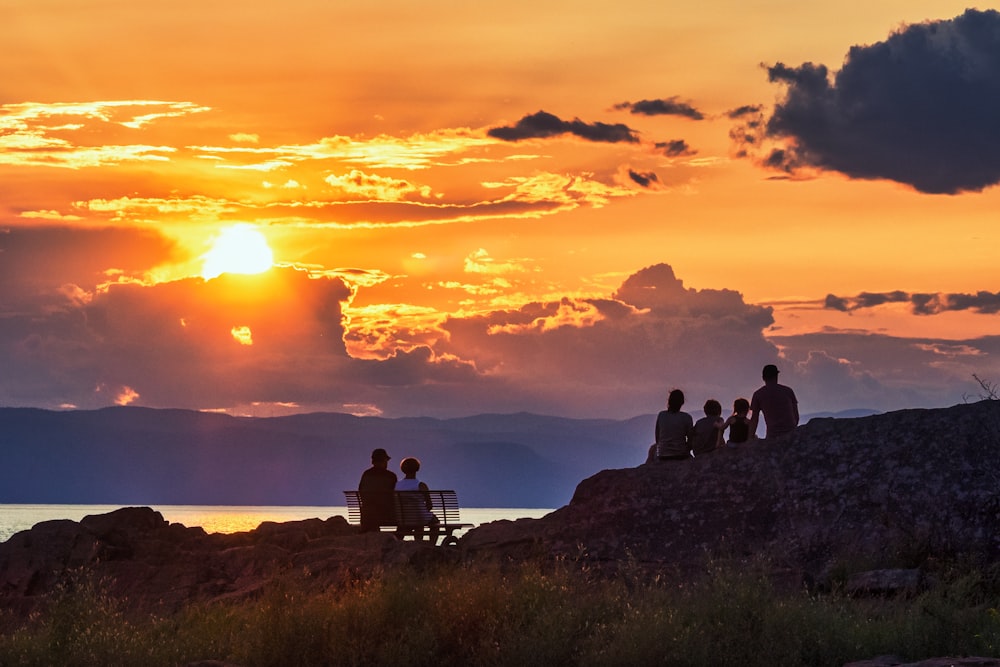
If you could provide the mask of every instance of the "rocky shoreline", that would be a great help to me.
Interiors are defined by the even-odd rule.
[[[690,461],[644,464],[630,469],[606,470],[580,482],[570,504],[542,518],[492,522],[468,531],[453,548],[399,540],[389,533],[360,533],[342,517],[262,524],[250,532],[208,535],[202,528],[171,524],[149,507],[130,507],[76,521],[45,521],[0,543],[0,608],[16,619],[39,609],[58,587],[84,574],[97,580],[129,609],[167,614],[193,603],[250,598],[277,576],[295,576],[325,588],[394,567],[470,562],[476,559],[557,559],[613,574],[622,564],[678,573],[704,565],[707,558],[745,560],[768,556],[774,573],[794,586],[821,586],[834,567],[849,569],[858,592],[912,593],[925,586],[924,567],[935,560],[960,557],[988,564],[1000,561],[1000,401],[984,401],[942,409],[902,411],[854,419],[815,419],[783,438],[715,452]],[[915,664],[995,665],[999,662],[968,658]],[[885,657],[851,667],[899,665]]]

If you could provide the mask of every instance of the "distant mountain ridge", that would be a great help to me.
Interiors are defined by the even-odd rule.
[[[132,407],[111,407],[87,411],[53,411],[31,408],[0,408],[0,439],[5,465],[0,468],[0,503],[276,505],[343,505],[342,490],[355,487],[374,447],[388,449],[394,472],[404,456],[417,456],[424,464],[419,477],[435,488],[455,488],[463,505],[474,507],[559,507],[569,502],[578,481],[602,470],[635,466],[644,462],[656,415],[642,415],[627,420],[562,418],[529,413],[487,414],[451,419],[361,417],[338,413],[312,413],[278,417],[241,417],[185,410]]]
[[[393,458],[389,466],[395,471],[404,456],[416,456],[425,463],[419,476],[433,487],[457,489],[462,505],[482,507],[558,507],[568,502],[578,481],[602,469],[635,465],[642,462],[652,426],[647,417],[624,420],[576,420],[528,414],[482,415],[455,419],[358,417],[340,413],[317,413],[267,418],[243,418],[185,410],[116,407],[89,411],[50,411],[28,408],[0,408],[0,443],[6,464],[0,468],[0,503],[189,504],[236,505],[343,505],[342,490],[355,487],[374,447],[385,447]]]

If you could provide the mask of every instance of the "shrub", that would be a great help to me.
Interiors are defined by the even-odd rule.
[[[215,659],[251,667],[367,665],[576,665],[667,664],[680,666],[837,665],[891,652],[913,661],[937,655],[997,654],[1000,649],[1000,615],[994,605],[1000,591],[1000,565],[954,564],[940,570],[936,587],[912,598],[853,599],[836,593],[819,595],[803,590],[777,589],[770,579],[766,563],[711,564],[699,577],[649,576],[627,568],[605,577],[565,564],[493,564],[416,571],[403,568],[317,592],[307,579],[290,576],[274,582],[254,600],[194,606],[168,618],[131,618],[93,582],[81,578],[64,587],[47,611],[19,630],[0,635],[0,665],[140,665],[152,667]]]

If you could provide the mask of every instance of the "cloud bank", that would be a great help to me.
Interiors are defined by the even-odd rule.
[[[784,379],[797,388],[805,412],[863,407],[879,409],[957,403],[973,371],[990,378],[992,361],[1000,352],[1000,338],[964,341],[910,340],[842,333],[785,337],[767,335],[774,322],[771,308],[748,303],[735,290],[687,288],[668,263],[646,267],[625,278],[615,292],[600,298],[563,298],[483,312],[413,319],[402,304],[397,314],[365,319],[351,305],[358,293],[379,282],[349,270],[316,274],[285,267],[252,276],[223,275],[210,281],[192,278],[154,284],[110,277],[99,268],[123,243],[152,258],[172,252],[157,236],[135,231],[75,231],[65,235],[65,246],[93,248],[89,261],[60,265],[58,247],[45,229],[11,230],[0,237],[0,249],[19,258],[19,270],[7,270],[0,286],[0,365],[0,405],[93,408],[116,404],[209,409],[264,415],[279,411],[327,410],[389,415],[459,416],[479,413],[527,411],[573,417],[629,417],[658,411],[670,387],[683,388],[695,413],[709,397],[729,405],[737,396],[748,396],[759,383],[762,364],[780,362]],[[930,308],[919,296],[885,292],[844,299],[831,296],[827,307],[852,309],[904,301]],[[997,295],[982,293],[977,300],[951,295],[934,303],[995,313]],[[60,267],[49,282],[26,279],[31,262],[44,255]]]
[[[846,312],[875,307],[891,303],[905,303],[910,305],[912,313],[918,315],[933,315],[945,312],[970,310],[982,314],[1000,314],[1000,292],[991,292],[983,290],[974,294],[960,293],[909,293],[898,291],[876,293],[864,292],[853,297],[840,297],[830,294],[825,298],[824,308]]]
[[[758,155],[766,166],[793,174],[805,168],[838,171],[853,178],[894,180],[926,193],[947,194],[981,190],[1000,182],[1000,133],[996,133],[996,120],[1000,115],[1000,12],[970,9],[953,19],[908,25],[891,34],[884,42],[851,47],[842,68],[831,78],[827,66],[808,62],[795,67],[780,62],[766,68],[770,81],[786,86],[785,96],[762,122],[745,125],[734,133],[744,152]],[[765,150],[766,140],[780,140],[784,145]],[[732,117],[746,118],[751,108],[747,107]]]

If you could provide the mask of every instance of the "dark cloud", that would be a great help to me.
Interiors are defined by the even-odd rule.
[[[637,172],[629,168],[628,174],[631,180],[643,187],[646,188],[659,184],[659,180],[657,176],[654,172]]]
[[[586,123],[578,119],[567,121],[545,111],[525,116],[513,126],[491,128],[488,132],[489,136],[506,141],[516,141],[535,138],[545,138],[567,134],[574,135],[589,141],[616,143],[636,143],[640,140],[635,132],[624,124]]]
[[[726,112],[726,116],[731,119],[738,119],[750,116],[756,116],[762,112],[762,107],[759,105],[743,105]]]
[[[690,148],[686,141],[682,140],[674,140],[665,142],[657,142],[654,147],[668,157],[681,157],[694,155],[697,151]]]
[[[849,311],[849,303],[847,299],[830,294],[825,297],[824,308],[844,312]]]
[[[740,128],[733,133],[744,153],[752,153],[763,138],[787,141],[785,150],[768,152],[767,165],[790,173],[804,167],[838,171],[854,178],[895,180],[927,193],[978,191],[1000,182],[1000,135],[996,125],[1000,112],[1000,12],[970,10],[952,19],[904,26],[881,43],[851,47],[842,68],[831,78],[826,66],[807,62],[795,68],[779,62],[767,69],[770,80],[788,88],[764,126]]]
[[[636,102],[623,102],[615,105],[615,110],[628,110],[633,114],[652,116],[657,115],[676,115],[695,120],[703,120],[705,115],[689,103],[680,101],[678,97],[674,96],[666,99],[643,100]]]
[[[1000,292],[994,293],[986,291],[980,291],[974,294],[952,293],[908,293],[901,291],[880,293],[863,292],[854,297],[841,297],[831,294],[827,295],[824,304],[824,308],[846,312],[875,307],[890,303],[909,303],[913,313],[919,315],[934,315],[949,311],[963,311],[968,310],[983,314],[1000,314]]]
[[[878,306],[888,303],[895,303],[906,302],[910,299],[905,292],[899,291],[884,293],[879,293],[861,292],[855,299],[857,308],[866,308]]]

